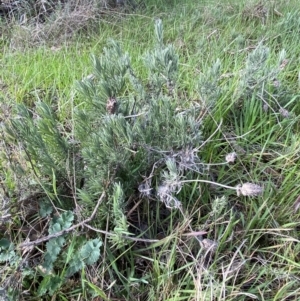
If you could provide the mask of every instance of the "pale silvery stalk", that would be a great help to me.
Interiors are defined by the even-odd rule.
[[[180,182],[183,183],[197,182],[212,184],[218,186],[229,189],[234,190],[236,190],[238,196],[242,195],[245,196],[257,196],[262,194],[263,192],[263,188],[259,185],[251,183],[248,183],[240,184],[235,187],[222,184],[207,180],[184,180]]]

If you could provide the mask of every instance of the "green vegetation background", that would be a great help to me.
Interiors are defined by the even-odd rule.
[[[116,8],[97,17],[72,15],[81,25],[75,28],[66,27],[70,19],[48,20],[44,22],[14,20],[8,24],[1,20],[0,87],[1,115],[1,178],[0,203],[1,255],[0,297],[4,300],[247,300],[300,300],[299,234],[300,178],[299,158],[300,144],[299,130],[300,44],[300,12],[297,1],[240,1],[236,0],[216,1],[151,1],[135,9]],[[83,104],[85,94],[79,94],[77,82],[87,78],[94,72],[91,56],[101,57],[109,39],[117,41],[124,52],[129,53],[132,68],[144,84],[149,80],[144,61],[145,53],[156,46],[154,26],[158,19],[162,20],[164,31],[163,42],[174,46],[179,58],[179,63],[174,112],[192,106],[200,108],[202,141],[196,155],[200,160],[206,173],[195,178],[187,176],[184,180],[189,182],[178,195],[184,206],[178,208],[169,208],[156,197],[139,194],[139,183],[134,187],[113,186],[110,191],[108,176],[106,185],[109,197],[103,201],[107,204],[91,228],[78,227],[50,245],[40,244],[31,248],[21,248],[22,244],[74,226],[91,216],[98,198],[78,212],[77,202],[57,193],[61,187],[56,181],[57,174],[50,167],[48,188],[44,184],[45,178],[34,177],[34,171],[21,177],[11,162],[18,161],[21,170],[31,169],[24,158],[22,139],[7,140],[5,126],[12,120],[18,121],[17,105],[24,105],[32,116],[52,118],[49,108],[55,112],[54,124],[63,134],[72,132],[74,108]],[[236,196],[234,186],[246,182],[254,183],[265,190],[260,196]],[[167,178],[172,176],[172,166],[168,165]],[[81,184],[76,182],[70,189],[79,189]],[[234,153],[235,158],[230,164],[228,155]],[[49,270],[44,270],[44,263],[48,261]],[[59,253],[52,258],[50,250]],[[219,183],[233,189],[222,188]],[[120,97],[126,96],[129,88]]]

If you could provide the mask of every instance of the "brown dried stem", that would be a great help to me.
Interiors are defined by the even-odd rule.
[[[19,246],[19,248],[24,248],[38,245],[53,238],[56,238],[67,233],[68,233],[81,226],[85,226],[85,224],[89,223],[95,216],[98,209],[101,203],[105,196],[105,192],[103,192],[98,200],[96,205],[92,213],[88,218],[77,224],[72,226],[69,228],[55,233],[41,238],[33,241],[21,243]]]

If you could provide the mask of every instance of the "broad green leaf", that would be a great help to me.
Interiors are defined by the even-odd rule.
[[[84,261],[77,255],[71,260],[67,269],[66,276],[67,277],[69,277],[73,275],[77,272],[83,268],[84,268]]]
[[[42,218],[48,216],[52,213],[53,209],[53,207],[50,203],[45,201],[46,202],[41,202],[40,204],[40,208],[39,213]]]
[[[99,259],[100,255],[100,248],[102,244],[102,243],[99,239],[96,239],[89,241],[82,247],[80,251],[80,255],[85,262],[89,265],[93,264]]]
[[[52,225],[49,229],[49,234],[53,234],[58,232],[62,230],[62,228],[60,224],[58,223],[56,223]]]
[[[8,239],[4,238],[3,238],[1,239],[0,240],[0,247],[2,250],[7,249],[8,249],[11,243]]]
[[[66,229],[70,227],[71,227],[72,224],[74,219],[74,214],[70,211],[66,211],[68,212],[63,212],[57,222],[61,224],[62,229]]]
[[[2,251],[0,254],[0,262],[11,261],[12,263],[14,262],[13,258],[14,259],[16,255],[14,251],[4,250],[6,251]]]

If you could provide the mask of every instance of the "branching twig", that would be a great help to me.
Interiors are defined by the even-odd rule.
[[[88,228],[96,232],[104,234],[110,236],[116,236],[116,234],[115,233],[111,233],[107,231],[98,229],[93,227],[87,224],[94,218],[94,217],[102,201],[105,196],[105,192],[104,191],[98,200],[98,201],[90,217],[79,223],[70,227],[70,228],[63,230],[47,236],[41,238],[34,241],[21,243],[18,248],[27,248],[29,247],[38,245],[49,240],[53,238],[56,238],[60,236],[68,233],[81,226],[87,227]],[[134,241],[153,243],[161,241],[167,238],[167,237],[163,238],[162,240],[156,239],[145,239],[127,236],[122,236],[122,237],[129,240]],[[192,232],[183,234],[183,236],[196,236],[200,234],[204,234],[207,233],[203,231],[199,231],[197,232]]]
[[[81,226],[85,226],[85,224],[89,223],[94,217],[102,201],[105,196],[105,192],[104,191],[98,200],[96,205],[92,213],[88,218],[81,222],[77,224],[72,226],[69,228],[55,233],[41,238],[34,241],[26,242],[20,244],[19,246],[20,248],[24,248],[38,245],[53,238],[56,238],[67,233],[68,233]]]

